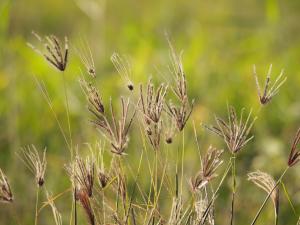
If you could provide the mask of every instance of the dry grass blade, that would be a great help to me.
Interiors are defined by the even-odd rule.
[[[270,81],[272,69],[272,63],[269,68],[265,82],[264,88],[262,94],[261,88],[259,83],[255,65],[253,67],[253,73],[255,81],[259,99],[261,104],[264,105],[271,101],[272,98],[278,93],[280,88],[285,82],[287,78],[288,77],[283,77],[283,73],[284,71],[282,69],[279,75],[271,87],[271,79]]]
[[[50,64],[56,68],[61,71],[65,71],[67,65],[68,59],[68,51],[69,53],[68,46],[68,39],[69,38],[65,37],[64,46],[63,48],[62,45],[59,39],[54,35],[45,36],[45,38],[41,38],[37,33],[33,32],[32,33],[37,39],[40,43],[44,45],[44,50],[40,50],[31,44],[27,43],[29,47],[30,47],[36,52],[45,58]]]
[[[124,56],[123,57],[116,53],[117,52],[113,53],[111,57],[111,61],[113,64],[115,68],[126,84],[129,90],[132,91],[134,90],[134,86],[132,80],[131,82],[132,72],[132,68],[130,63],[128,59]]]
[[[250,120],[250,116],[251,118],[252,111],[250,111],[245,121],[243,117],[244,109],[242,109],[240,116],[240,118],[238,119],[235,108],[229,105],[228,110],[228,121],[226,122],[221,118],[216,116],[215,118],[217,125],[217,127],[211,126],[206,126],[207,129],[218,135],[223,138],[229,150],[232,154],[235,154],[239,152],[254,136],[252,136],[248,137],[250,133],[252,127],[256,119],[256,116],[251,122]]]
[[[47,200],[47,204],[49,204],[51,208],[53,216],[55,223],[55,225],[62,225],[62,217],[55,205],[54,201],[52,197],[53,196],[50,196],[48,192],[46,192]]]
[[[44,149],[42,157],[40,157],[38,152],[35,146],[33,145],[29,145],[21,149],[21,153],[18,155],[21,160],[28,169],[35,175],[37,184],[39,187],[43,186],[45,180],[44,177],[47,163],[46,158],[46,148]]]
[[[193,191],[198,191],[200,190],[207,185],[208,182],[217,176],[216,171],[217,169],[223,162],[220,158],[223,152],[223,150],[217,150],[217,149],[210,146],[206,154],[203,158],[201,163],[202,167],[202,168],[195,177],[190,180],[190,183]]]
[[[6,176],[2,171],[0,168],[0,201],[3,202],[11,202],[13,201],[13,197],[10,186],[8,180]]]
[[[300,127],[297,131],[297,132],[294,139],[293,144],[291,148],[291,149],[288,160],[288,166],[291,167],[298,163],[300,159],[300,150],[298,149],[297,148],[298,143],[299,145],[300,139]]]
[[[255,171],[257,172],[252,172],[248,174],[248,180],[252,181],[255,184],[260,188],[264,190],[267,194],[272,193],[271,196],[270,196],[274,205],[275,217],[277,222],[277,218],[279,209],[279,189],[277,185],[276,186],[276,182],[273,177],[266,173],[259,171]],[[276,187],[275,189],[273,188]]]

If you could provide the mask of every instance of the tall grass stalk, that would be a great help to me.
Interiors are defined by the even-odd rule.
[[[234,223],[234,206],[235,202],[236,188],[236,154],[233,154],[232,158],[231,156],[232,164],[232,168],[231,166],[232,174],[232,192],[231,207],[231,211],[230,224],[233,225]]]

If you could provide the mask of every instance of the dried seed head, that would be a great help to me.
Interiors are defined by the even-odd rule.
[[[44,50],[42,51],[33,46],[32,44],[28,43],[29,48],[30,47],[36,52],[44,57],[50,64],[56,68],[61,71],[64,71],[66,68],[68,60],[68,40],[66,36],[65,38],[64,49],[62,46],[58,38],[54,35],[46,36],[43,40],[37,33],[33,32],[32,31],[33,34],[38,40],[40,42],[44,45]]]
[[[29,145],[21,149],[21,154],[20,152],[19,157],[28,169],[35,175],[37,184],[39,187],[43,186],[45,180],[44,179],[45,172],[47,163],[46,158],[46,147],[43,152],[42,158],[40,157],[38,152],[35,146],[33,145]]]
[[[264,190],[268,194],[272,192],[271,197],[272,200],[274,205],[275,214],[278,215],[279,203],[279,188],[277,187],[273,190],[276,185],[276,183],[273,177],[266,173],[259,171],[254,172],[248,173],[248,180],[252,181],[255,184],[260,188]]]
[[[112,148],[112,152],[116,154],[120,155],[124,154],[124,152],[127,146],[129,140],[128,133],[133,121],[134,115],[135,117],[136,109],[134,112],[132,116],[129,121],[130,122],[127,122],[129,106],[129,99],[126,104],[123,98],[121,98],[121,102],[122,112],[121,117],[118,121],[116,118],[112,104],[112,102],[110,102],[111,117],[111,122],[110,123],[106,115],[102,114],[97,114],[93,113],[96,117],[96,119],[92,121],[100,130],[104,135],[110,143]]]
[[[132,72],[132,68],[130,63],[127,57],[123,56],[123,57],[118,54],[119,53],[113,53],[111,57],[111,61],[113,64],[115,68],[125,83],[126,83],[129,90],[132,91],[134,90],[134,86],[132,80],[131,82]]]
[[[190,180],[190,183],[193,191],[197,191],[202,189],[202,188],[208,184],[208,182],[217,176],[216,172],[217,168],[224,162],[221,160],[221,156],[223,152],[223,150],[217,150],[217,149],[210,146],[206,154],[202,160],[201,164],[202,168],[195,177]]]
[[[215,117],[216,123],[217,123],[217,127],[212,126],[210,127],[206,126],[207,129],[218,135],[223,138],[229,150],[232,154],[235,154],[239,152],[254,136],[248,137],[252,127],[256,119],[255,117],[250,123],[250,119],[252,112],[253,111],[250,111],[245,121],[243,117],[244,109],[242,109],[239,121],[238,119],[235,108],[229,105],[228,110],[228,121],[227,123],[222,119],[218,117]]]
[[[105,109],[103,104],[102,99],[96,87],[95,87],[90,83],[83,79],[80,79],[79,81],[82,88],[85,94],[89,105],[88,106],[89,111],[93,114],[97,116],[97,117],[105,112]]]
[[[150,125],[151,121],[154,123],[158,123],[160,121],[162,112],[163,110],[165,99],[168,87],[163,84],[160,84],[160,85],[156,90],[153,83],[151,79],[148,81],[146,93],[143,92],[143,87],[141,84],[140,89],[141,109],[143,113],[145,122]]]
[[[13,201],[13,197],[9,183],[7,178],[4,173],[3,173],[1,169],[0,170],[0,201],[3,202],[11,202]]]
[[[255,81],[259,99],[261,104],[264,105],[271,101],[272,98],[278,93],[280,88],[285,82],[287,78],[288,77],[283,77],[283,71],[282,69],[279,75],[276,79],[273,85],[271,87],[271,83],[270,79],[272,70],[272,63],[269,68],[265,83],[263,93],[261,91],[260,85],[259,83],[255,65],[253,67],[253,73]]]
[[[94,179],[94,175],[95,167],[94,162],[92,159],[88,158],[84,161],[83,159],[78,156],[76,156],[75,161],[68,166],[65,167],[70,177],[72,182],[78,191],[82,191],[83,190],[87,193],[89,197],[92,197],[93,191]]]
[[[298,149],[297,148],[298,143],[299,145],[300,139],[300,128],[299,128],[295,136],[292,147],[291,148],[291,149],[288,160],[288,166],[291,167],[298,163],[300,159],[300,150]]]
[[[77,49],[76,47],[75,50],[85,68],[88,73],[88,74],[94,78],[96,77],[96,71],[94,62],[92,52],[88,43],[86,40],[81,40]]]
[[[95,225],[95,217],[90,201],[88,193],[87,194],[86,190],[82,189],[77,192],[77,197],[87,216],[90,225]]]

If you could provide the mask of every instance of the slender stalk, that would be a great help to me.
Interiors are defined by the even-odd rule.
[[[35,214],[35,225],[37,225],[38,219],[38,208],[39,196],[39,192],[40,190],[39,189],[41,188],[37,187],[36,195],[36,199]]]
[[[256,222],[263,209],[271,195],[276,188],[279,184],[287,171],[289,168],[288,166],[283,172],[280,177],[276,183],[276,184],[269,193],[262,204],[256,215],[251,224],[252,225],[254,225]]]
[[[235,201],[236,185],[236,155],[234,154],[232,158],[232,193],[231,210],[231,215],[230,224],[233,225],[234,223],[234,207]]]
[[[278,223],[278,215],[276,211],[275,212],[275,225],[279,224]]]
[[[181,190],[180,192],[182,197],[183,189],[183,179],[184,163],[185,147],[185,140],[184,129],[183,127],[182,134],[182,153],[181,157],[182,155],[181,162]]]
[[[202,219],[201,217],[200,224],[201,225],[203,225],[205,223],[207,216],[208,211],[209,213],[208,209],[209,210],[212,203],[216,198],[217,196],[217,194],[224,181],[228,174],[232,166],[232,159],[230,159],[230,162],[229,160],[228,165],[225,171],[219,184],[217,188],[213,194],[209,203],[208,204],[208,205],[205,210],[206,214],[205,212]]]
[[[75,186],[74,191],[74,198],[73,196],[74,202],[74,224],[77,225],[77,211],[76,196],[76,191],[77,191]]]

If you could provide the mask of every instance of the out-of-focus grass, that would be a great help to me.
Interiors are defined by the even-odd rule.
[[[209,1],[164,0],[142,1],[68,0],[38,0],[15,1],[4,0],[0,2],[0,125],[0,166],[8,174],[15,194],[15,202],[12,206],[4,205],[0,207],[0,224],[32,224],[34,212],[34,190],[33,179],[14,154],[23,145],[34,143],[41,148],[47,145],[49,166],[46,177],[47,187],[55,193],[61,192],[70,186],[62,166],[68,161],[68,151],[55,121],[34,80],[34,76],[44,81],[53,100],[54,107],[67,130],[63,91],[62,76],[25,45],[27,41],[35,41],[31,35],[31,29],[43,34],[54,33],[61,37],[67,35],[71,42],[70,64],[66,74],[70,97],[71,120],[74,142],[83,148],[83,143],[89,142],[93,143],[101,137],[90,125],[83,95],[78,84],[79,72],[79,63],[72,49],[81,38],[87,39],[93,51],[97,68],[97,81],[105,100],[127,94],[120,79],[109,60],[111,54],[116,50],[131,56],[135,84],[147,80],[150,76],[159,81],[165,80],[157,71],[167,71],[168,49],[164,34],[165,30],[169,33],[177,49],[184,49],[183,59],[187,77],[190,95],[196,99],[197,104],[192,116],[199,130],[201,148],[206,149],[210,142],[219,147],[225,147],[218,139],[209,134],[200,127],[200,122],[213,123],[213,114],[225,115],[227,103],[241,107],[252,108],[257,113],[259,106],[252,74],[252,64],[256,64],[262,79],[265,75],[268,67],[272,62],[274,77],[284,67],[288,80],[269,106],[262,108],[254,130],[255,138],[241,154],[237,163],[239,179],[238,191],[243,193],[237,198],[237,221],[248,221],[255,212],[254,207],[248,209],[247,205],[259,206],[264,195],[246,182],[246,172],[255,169],[267,171],[275,176],[279,174],[286,161],[291,140],[300,123],[300,70],[299,66],[300,52],[300,31],[298,22],[300,18],[300,4],[298,0],[290,1],[268,0],[263,1],[239,0]],[[193,158],[196,148],[192,134],[192,126],[190,120],[186,137],[188,165],[186,169],[188,176],[193,174],[199,167],[198,161]],[[298,211],[300,202],[298,174],[296,169],[284,179]],[[229,214],[228,189],[224,188],[216,208],[218,225]],[[296,219],[283,196],[280,220],[286,224],[295,223]],[[67,221],[69,206],[62,201],[58,205]],[[45,211],[42,215],[43,224],[52,224],[49,212]],[[132,158],[139,155],[134,143],[140,143],[131,137]],[[273,218],[270,209],[262,216],[267,221]],[[63,174],[58,182],[57,178],[58,174]],[[258,193],[254,198],[252,192]],[[69,200],[67,195],[62,198]]]

